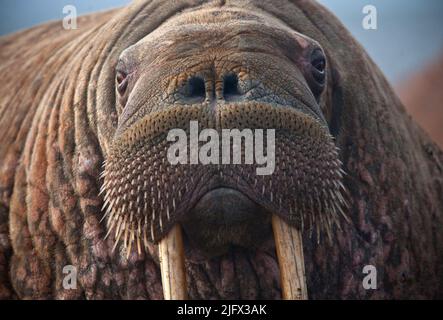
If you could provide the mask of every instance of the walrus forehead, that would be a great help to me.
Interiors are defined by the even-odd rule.
[[[180,55],[189,56],[191,48],[200,51],[211,46],[219,48],[222,44],[226,48],[233,48],[237,50],[266,51],[275,55],[279,55],[278,48],[283,49],[279,52],[287,56],[289,52],[301,51],[313,45],[320,46],[316,41],[290,28],[281,21],[265,13],[247,12],[238,8],[212,8],[182,13],[166,21],[154,31],[126,50],[123,54],[136,56],[140,60],[140,52],[146,52],[143,48],[148,48],[163,51],[176,56],[166,58],[180,58]]]

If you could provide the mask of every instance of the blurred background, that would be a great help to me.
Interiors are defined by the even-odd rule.
[[[443,149],[443,0],[317,0],[327,7],[338,17],[365,48],[390,81],[404,103],[408,111]],[[79,15],[125,5],[131,0],[0,0],[0,36],[51,20],[59,20],[64,17],[62,9],[66,5],[74,5]],[[378,17],[377,22],[378,26],[377,30],[365,30],[361,24],[365,15],[362,11],[366,5],[372,5],[376,7]]]

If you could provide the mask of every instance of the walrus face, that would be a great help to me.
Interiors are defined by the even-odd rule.
[[[116,68],[116,98],[119,115],[118,127],[110,150],[106,157],[103,188],[105,199],[108,233],[112,233],[116,241],[122,240],[129,251],[160,241],[176,223],[181,223],[190,246],[201,250],[207,255],[222,254],[232,245],[255,249],[271,236],[270,217],[274,213],[296,229],[316,229],[319,236],[324,230],[328,235],[337,221],[344,201],[340,191],[342,175],[337,151],[320,106],[324,101],[323,93],[327,83],[326,55],[318,43],[267,17],[236,10],[219,10],[202,10],[191,15],[185,13],[166,22],[155,31],[123,52]],[[169,130],[179,128],[191,135],[191,121],[198,121],[199,131],[210,128],[220,132],[224,129],[254,130],[261,129],[275,129],[275,167],[271,174],[257,175],[258,164],[226,164],[221,161],[217,164],[171,164],[168,160],[168,149],[172,144],[167,138]],[[239,150],[244,160],[247,155],[245,142]],[[196,151],[188,144],[185,150],[190,157]]]

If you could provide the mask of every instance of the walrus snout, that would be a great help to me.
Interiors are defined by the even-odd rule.
[[[208,112],[208,104],[180,105],[145,116],[120,135],[116,137],[105,163],[104,180],[105,203],[109,232],[113,233],[116,240],[123,239],[126,244],[139,241],[156,243],[163,238],[174,224],[187,218],[191,210],[204,195],[215,188],[223,187],[237,190],[268,211],[279,215],[290,224],[300,229],[326,230],[330,233],[333,223],[338,221],[344,201],[342,194],[342,171],[337,149],[332,137],[325,126],[313,117],[291,107],[253,101],[217,104],[215,113]],[[244,163],[245,158],[254,143],[246,142],[238,144],[239,150],[230,152],[229,163],[223,163],[222,141],[217,144],[218,156],[209,163],[191,160],[191,151],[199,153],[200,147],[187,142],[191,134],[198,136],[198,131],[209,129],[220,138],[224,129],[242,132],[272,129],[274,133],[273,152],[275,159],[274,170],[269,174],[257,175],[257,168],[264,167],[256,162]],[[184,137],[183,162],[172,163],[168,155],[173,142],[167,139],[169,132],[178,128]],[[236,165],[232,163],[234,154],[241,155],[242,161]],[[198,128],[194,131],[196,123]]]

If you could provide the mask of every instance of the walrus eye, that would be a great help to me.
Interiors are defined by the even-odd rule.
[[[126,73],[121,71],[117,71],[116,79],[117,85],[117,90],[120,95],[122,95],[125,93],[127,86],[128,81],[127,80],[127,75]]]
[[[317,84],[323,85],[325,81],[326,75],[326,59],[321,49],[315,49],[312,53],[311,57],[312,73],[314,80],[319,83]]]

